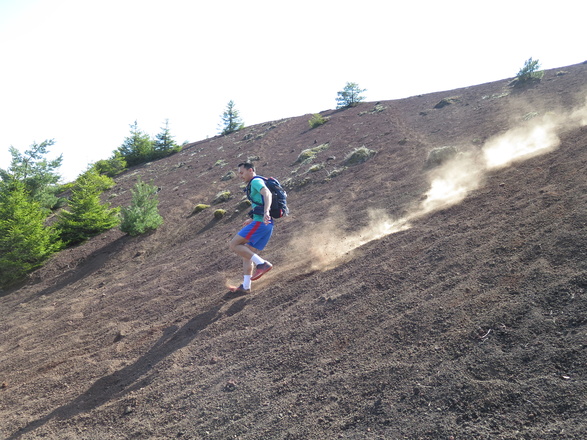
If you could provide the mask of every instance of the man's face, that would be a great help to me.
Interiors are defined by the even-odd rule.
[[[248,169],[242,166],[238,168],[238,172],[239,178],[244,181],[243,182],[247,183],[253,178],[254,174],[254,173],[253,169]]]

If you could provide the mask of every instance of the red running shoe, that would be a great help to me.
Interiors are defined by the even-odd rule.
[[[269,262],[265,262],[256,266],[256,269],[251,279],[253,281],[258,279],[262,276],[267,272],[272,269],[273,265]]]

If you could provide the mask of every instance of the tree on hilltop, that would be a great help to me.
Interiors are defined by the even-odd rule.
[[[222,114],[222,123],[220,127],[220,134],[227,135],[240,130],[244,128],[244,124],[240,117],[239,113],[236,109],[233,101],[231,100],[227,105],[226,111]]]
[[[169,155],[173,153],[181,151],[181,147],[176,143],[173,137],[170,132],[168,120],[166,118],[165,122],[165,126],[161,128],[161,132],[157,135],[153,143],[154,156],[157,158],[161,158]]]
[[[539,70],[540,66],[539,60],[533,60],[532,57],[525,61],[524,65],[519,71],[516,77],[517,81],[517,84],[523,84],[535,80],[539,80],[543,78],[544,72]]]
[[[352,107],[363,101],[365,98],[361,94],[367,90],[365,89],[361,89],[357,83],[351,82],[347,82],[343,90],[336,93],[338,96],[336,100],[337,102],[337,108],[343,108]]]
[[[129,136],[125,138],[122,145],[114,152],[114,156],[106,162],[101,162],[99,165],[100,170],[105,170],[107,174],[112,175],[117,173],[121,166],[132,166],[162,158],[181,150],[181,146],[178,146],[170,132],[168,124],[168,119],[161,131],[153,141],[148,134],[138,128],[137,121],[130,125],[131,130]]]
[[[148,134],[138,128],[138,124],[136,120],[130,127],[131,128],[130,135],[124,139],[123,143],[117,150],[122,158],[124,159],[129,167],[152,160],[154,149],[153,142]]]

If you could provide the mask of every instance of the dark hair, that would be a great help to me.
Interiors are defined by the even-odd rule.
[[[243,162],[238,165],[238,168],[243,167],[246,169],[253,169],[251,170],[255,171],[255,168],[253,164],[249,162]]]

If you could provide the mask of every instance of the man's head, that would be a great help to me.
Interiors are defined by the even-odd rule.
[[[238,166],[238,174],[241,179],[242,180],[246,183],[247,183],[256,175],[255,170],[255,168],[253,164],[248,162],[243,162],[245,163],[240,163]]]

